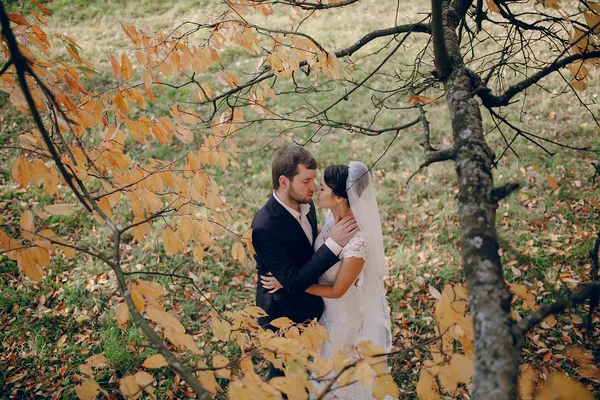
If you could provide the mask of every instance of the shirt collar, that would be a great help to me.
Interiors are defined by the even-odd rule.
[[[310,204],[302,203],[298,206],[300,206],[300,212],[297,211],[290,207],[286,204],[280,199],[279,199],[274,190],[273,194],[274,198],[293,216],[296,220],[300,221],[302,216],[306,216],[310,210]]]

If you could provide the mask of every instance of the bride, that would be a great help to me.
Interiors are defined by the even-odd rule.
[[[380,218],[371,176],[367,167],[361,162],[351,161],[349,166],[337,165],[327,167],[321,179],[317,197],[317,206],[329,209],[323,227],[314,244],[315,251],[327,240],[334,222],[352,212],[361,230],[344,247],[340,255],[340,261],[319,278],[318,284],[313,284],[305,292],[324,298],[325,308],[319,323],[328,329],[331,343],[325,342],[321,351],[322,356],[332,359],[336,348],[347,346],[355,346],[362,340],[370,340],[383,348],[386,353],[391,350],[391,341],[390,318],[383,285],[383,277],[387,274]],[[357,383],[334,389],[330,398],[345,399],[372,399],[371,390]],[[272,276],[262,276],[261,281],[264,287],[274,292],[282,288],[281,284]]]

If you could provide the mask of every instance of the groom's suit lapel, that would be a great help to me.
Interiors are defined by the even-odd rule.
[[[275,199],[272,194],[269,200],[274,210],[278,214],[282,221],[290,227],[294,233],[301,236],[304,243],[312,249],[313,244],[309,242],[307,237],[299,222]],[[315,218],[311,218],[311,214],[309,211],[308,217],[309,221],[311,225],[313,233],[313,241],[315,236],[314,234],[316,230],[316,223]],[[313,206],[311,203],[311,209]]]

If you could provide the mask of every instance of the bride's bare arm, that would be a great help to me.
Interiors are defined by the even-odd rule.
[[[309,287],[306,292],[320,297],[337,299],[343,296],[351,285],[356,281],[365,263],[365,260],[361,258],[350,257],[343,260],[333,285],[328,285],[314,284]]]
[[[351,285],[355,282],[363,268],[365,261],[363,258],[350,257],[343,260],[333,285],[312,284],[305,292],[321,297],[338,299],[343,296]],[[271,291],[268,293],[274,293],[282,288],[281,283],[273,276],[269,274],[269,276],[260,276],[262,286]]]

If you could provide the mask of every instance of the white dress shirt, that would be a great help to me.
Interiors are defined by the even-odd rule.
[[[306,215],[310,212],[311,205],[305,203],[299,204],[300,208],[300,212],[295,210],[286,204],[280,199],[278,197],[274,191],[273,195],[278,202],[293,216],[296,221],[298,221],[306,235],[306,236],[311,244],[313,243],[312,227]],[[326,240],[325,245],[338,257],[343,248],[330,237]]]

